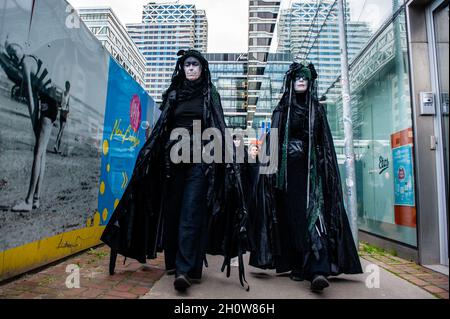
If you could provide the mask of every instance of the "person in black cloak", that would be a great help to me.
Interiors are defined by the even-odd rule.
[[[258,146],[252,143],[248,146],[247,159],[245,165],[245,170],[243,174],[245,177],[245,188],[244,186],[246,197],[247,209],[250,211],[254,210],[254,206],[256,205],[256,200],[258,200],[257,192],[258,188],[257,187],[260,175],[259,173]]]
[[[248,194],[250,180],[248,162],[248,148],[245,144],[244,138],[241,133],[235,133],[233,136],[233,149],[234,159],[240,168],[240,173],[241,177],[242,187],[244,194]],[[246,206],[248,210],[248,201],[250,198],[249,196],[245,196]]]
[[[258,188],[263,194],[257,202],[257,209],[250,209],[250,231],[254,245],[250,258],[250,265],[264,269],[276,269],[277,273],[290,271],[290,279],[298,281],[311,280],[311,290],[318,292],[329,286],[327,277],[331,275],[363,273],[344,206],[339,170],[332,137],[323,106],[318,102],[316,85],[317,73],[312,63],[308,65],[293,63],[285,75],[284,93],[272,116],[272,129],[278,129],[278,166],[275,174],[261,176]],[[266,140],[266,149],[270,149],[270,133]]]
[[[257,184],[259,176],[259,162],[258,157],[259,147],[255,144],[250,144],[248,148],[248,159],[247,163],[248,163],[247,167],[249,180],[249,189],[251,190],[250,194],[253,194],[255,192],[255,188]],[[255,198],[252,195],[251,198]]]
[[[233,152],[236,163],[243,164],[247,163],[248,156],[247,155],[247,151],[248,149],[245,143],[243,135],[240,133],[235,133],[233,136]],[[241,169],[242,169],[246,166],[244,165],[240,165]],[[242,176],[243,172],[241,172]]]
[[[170,86],[163,96],[163,101],[160,108],[162,112],[149,138],[139,153],[130,182],[109,221],[100,239],[111,247],[110,271],[113,275],[117,254],[135,259],[142,263],[155,258],[158,252],[164,251],[167,274],[175,274],[174,288],[181,291],[186,290],[194,282],[200,282],[202,276],[203,262],[207,265],[206,253],[225,256],[222,272],[228,266],[227,275],[230,276],[230,259],[239,255],[239,278],[243,287],[245,282],[242,254],[245,250],[246,226],[247,214],[243,197],[239,166],[233,161],[226,163],[226,153],[232,154],[232,143],[225,143],[226,131],[224,117],[219,94],[212,83],[207,60],[196,50],[180,50],[179,56]],[[214,153],[220,148],[221,160],[210,163],[193,161],[194,153],[201,154],[206,148],[192,148],[193,120],[201,121],[201,129],[214,128],[220,131],[222,143],[214,143]],[[190,161],[177,163],[172,160],[173,149],[180,140],[173,140],[171,136],[172,129],[186,129],[189,133]],[[206,145],[206,141],[200,141],[202,147]]]

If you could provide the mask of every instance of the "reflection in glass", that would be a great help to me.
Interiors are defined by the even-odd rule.
[[[362,53],[357,55],[350,66],[350,75],[356,161],[358,212],[359,229],[413,246],[417,246],[414,188],[414,173],[412,167],[412,121],[405,21],[405,15],[403,10],[393,21],[379,30],[368,46],[364,47]],[[341,165],[341,174],[345,176],[343,164],[345,159],[344,152],[341,93],[339,81],[335,81],[325,94],[329,122],[335,141],[339,164]],[[394,0],[392,9],[396,5]]]

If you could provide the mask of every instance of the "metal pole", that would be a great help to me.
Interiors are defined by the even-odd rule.
[[[342,91],[343,113],[344,136],[345,154],[345,165],[346,177],[345,181],[347,193],[347,212],[351,229],[356,246],[358,250],[358,235],[357,212],[356,176],[355,175],[355,157],[353,145],[353,123],[352,118],[349,79],[348,58],[344,6],[343,0],[337,0],[338,5],[339,34],[341,51],[341,83]]]

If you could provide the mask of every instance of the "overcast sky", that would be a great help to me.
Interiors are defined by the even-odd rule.
[[[201,9],[206,10],[209,28],[208,41],[208,52],[246,52],[248,40],[248,0],[180,0],[179,3],[195,4],[197,9]],[[70,4],[76,8],[80,7],[109,6],[112,8],[123,24],[141,22],[143,5],[149,2],[173,2],[168,0],[161,1],[155,0],[152,1],[146,0],[68,0]],[[392,0],[349,0],[352,11],[352,19],[369,22],[377,26],[391,6]],[[286,8],[292,3],[300,0],[282,0],[281,8]]]

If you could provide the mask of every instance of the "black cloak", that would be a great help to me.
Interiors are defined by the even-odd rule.
[[[309,186],[308,196],[309,204],[307,210],[307,235],[304,240],[311,253],[317,255],[318,251],[323,248],[315,227],[320,217],[325,225],[328,254],[330,265],[331,275],[363,273],[344,206],[340,175],[332,136],[323,106],[319,103],[316,93],[316,82],[317,74],[312,63],[308,67],[311,76],[307,99],[309,106],[309,129],[307,133],[309,140],[308,160],[309,164],[308,179]],[[294,98],[293,87],[296,72],[307,67],[294,62],[286,74],[284,95],[273,112],[271,130],[278,129],[278,166],[275,173],[268,175],[260,175],[258,183],[257,208],[250,211],[249,216],[250,220],[249,227],[253,245],[250,260],[250,265],[264,269],[276,269],[278,273],[292,270],[292,265],[283,258],[288,254],[291,238],[287,237],[287,226],[286,213],[281,208],[280,193],[286,191],[285,176],[281,176],[286,172],[286,142],[285,135],[289,109]],[[262,149],[269,156],[270,151],[274,152],[270,146],[270,132]]]
[[[225,259],[222,267],[222,271],[227,267],[227,276],[230,276],[230,259],[239,255],[239,276],[242,286],[245,281],[242,255],[245,251],[245,246],[247,213],[243,196],[239,167],[236,163],[225,163],[225,153],[232,154],[232,146],[225,143],[226,127],[219,93],[211,82],[211,78],[207,62],[200,53],[194,50],[179,52],[180,57],[177,62],[170,87],[163,96],[163,101],[160,108],[161,114],[150,136],[141,150],[137,158],[131,179],[118,205],[114,211],[101,237],[102,241],[111,247],[110,274],[114,273],[115,263],[117,254],[135,259],[141,263],[145,263],[147,259],[153,259],[157,257],[157,252],[162,252],[164,213],[162,209],[162,200],[167,199],[167,189],[161,189],[165,176],[168,172],[165,148],[169,145],[170,130],[172,118],[171,114],[176,102],[176,90],[185,78],[183,67],[184,60],[191,55],[201,61],[203,68],[202,74],[205,84],[203,93],[204,97],[203,120],[204,128],[218,128],[222,134],[222,163],[201,164],[207,166],[205,170],[208,180],[207,203],[209,223],[207,253],[214,255],[223,255]]]

